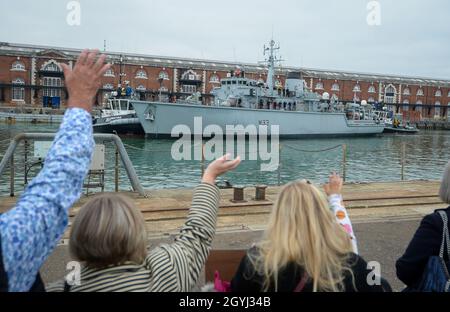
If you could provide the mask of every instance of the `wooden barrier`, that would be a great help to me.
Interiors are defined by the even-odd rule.
[[[214,275],[217,270],[220,274],[222,281],[231,281],[231,280],[236,272],[242,259],[246,254],[246,250],[212,250],[207,260],[205,267],[205,283],[210,283],[214,281]]]

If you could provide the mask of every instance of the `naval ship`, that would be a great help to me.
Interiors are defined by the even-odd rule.
[[[377,135],[384,131],[384,125],[373,113],[373,108],[370,104],[362,105],[355,103],[345,104],[330,100],[308,90],[305,81],[300,72],[288,72],[284,88],[280,88],[274,84],[275,70],[275,63],[281,60],[275,54],[280,49],[272,39],[269,46],[264,48],[268,73],[266,83],[246,78],[244,72],[236,71],[220,81],[221,85],[210,92],[215,97],[213,101],[207,105],[203,103],[194,104],[181,102],[174,103],[131,101],[137,116],[147,136],[151,138],[170,138],[173,128],[180,125],[188,126],[193,135],[204,134],[203,130],[209,125],[219,126],[226,133],[227,126],[239,125],[244,127],[251,126],[267,126],[267,132],[270,137],[273,124],[279,126],[279,137],[286,138]],[[202,122],[202,129],[198,129],[198,124],[194,125],[194,121],[200,118]]]

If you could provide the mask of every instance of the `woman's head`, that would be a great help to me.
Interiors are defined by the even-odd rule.
[[[439,194],[442,201],[448,204],[450,204],[450,161],[445,168],[444,173],[441,184]]]
[[[303,267],[313,280],[315,290],[329,291],[337,291],[342,281],[342,273],[344,269],[344,263],[352,249],[350,238],[344,230],[337,222],[329,207],[326,197],[318,188],[306,181],[296,181],[285,186],[281,191],[274,205],[264,239],[259,246],[261,252],[259,258],[254,261],[260,272],[266,276],[265,288],[272,283],[276,283],[279,270],[289,263],[295,263]]]
[[[107,194],[98,196],[91,200],[83,206],[77,215],[73,223],[70,238],[69,248],[72,256],[76,259],[85,263],[88,267],[99,268],[115,265],[119,265],[127,262],[142,263],[146,255],[146,236],[145,223],[142,214],[136,208],[131,200],[124,196],[113,194]]]

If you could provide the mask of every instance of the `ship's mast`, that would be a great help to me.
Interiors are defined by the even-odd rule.
[[[280,47],[276,45],[275,41],[272,39],[270,42],[269,47],[264,46],[264,55],[268,54],[268,58],[266,61],[268,65],[268,71],[267,80],[266,82],[269,89],[269,95],[272,96],[274,95],[274,86],[275,66],[275,62],[278,61],[282,61],[276,57],[275,52],[281,49],[280,48]]]

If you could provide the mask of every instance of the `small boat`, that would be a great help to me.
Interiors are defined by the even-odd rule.
[[[398,114],[396,115],[392,112],[383,110],[385,111],[376,111],[375,113],[378,119],[384,122],[385,127],[383,133],[388,133],[411,134],[415,134],[419,132],[419,128],[409,125],[409,123],[403,121],[402,115]]]
[[[129,135],[143,135],[144,131],[131,103],[131,99],[113,98],[108,100],[106,106],[100,110],[100,116],[93,118],[93,124],[94,132],[101,133],[113,133]]]

